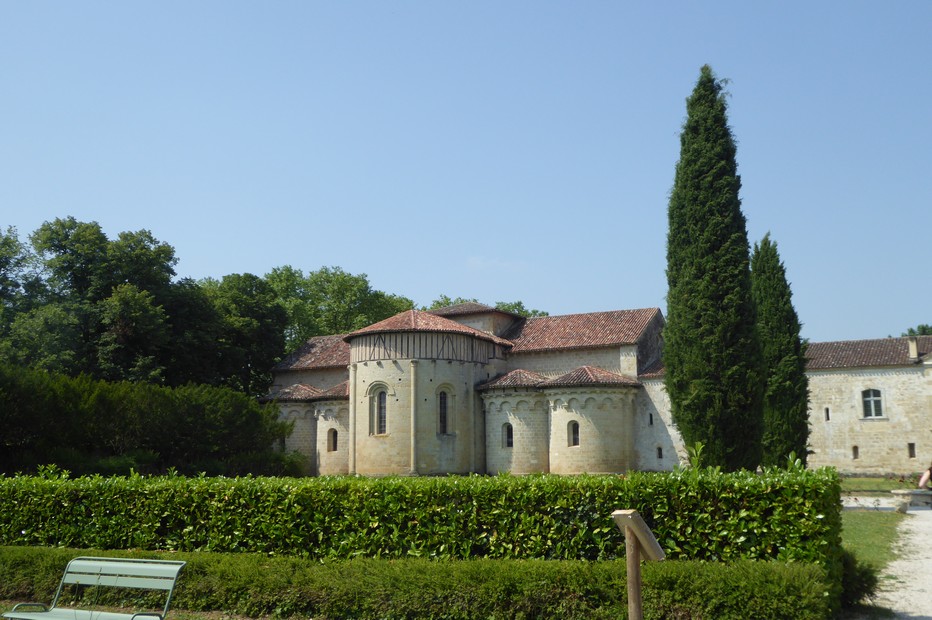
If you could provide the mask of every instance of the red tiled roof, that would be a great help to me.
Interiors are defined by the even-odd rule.
[[[429,332],[456,333],[468,335],[504,345],[510,346],[511,342],[467,326],[452,320],[441,317],[429,312],[411,309],[344,336],[343,339],[348,342],[355,337],[372,333],[389,332]]]
[[[312,399],[316,401],[349,399],[349,381],[347,380],[328,389],[322,392]]]
[[[866,367],[904,366],[910,364],[907,337],[868,340],[810,343],[807,349],[807,370],[818,370],[842,368]],[[917,339],[919,358],[926,356],[932,351],[932,336],[919,336]]]
[[[263,401],[295,402],[311,400],[322,393],[319,389],[311,385],[299,383],[284,387],[277,391],[272,392],[261,399]]]
[[[345,381],[323,391],[309,384],[296,384],[290,385],[269,394],[260,399],[263,402],[275,401],[282,402],[307,402],[348,399],[349,391],[349,382]]]
[[[344,341],[344,335],[337,335],[313,337],[289,355],[275,366],[273,371],[310,369],[332,368],[349,366],[350,360],[350,348],[348,343]]]
[[[479,390],[498,388],[507,388],[534,387],[546,381],[546,377],[537,373],[521,369],[517,369],[494,378],[478,387]]]
[[[519,388],[536,387],[542,389],[553,387],[614,386],[624,386],[637,387],[641,385],[637,379],[608,371],[601,368],[590,366],[582,366],[557,378],[549,380],[544,376],[534,372],[522,369],[514,370],[491,380],[478,387],[479,390],[510,388]]]
[[[630,386],[634,387],[642,385],[637,379],[615,373],[593,366],[582,366],[560,377],[546,382],[541,387],[589,386]]]
[[[529,318],[506,335],[513,344],[512,353],[523,352],[616,346],[636,343],[652,320],[660,314],[659,308],[602,312],[546,317]]]
[[[866,340],[810,343],[807,348],[807,371],[851,368],[907,366],[916,362],[909,361],[908,337]],[[918,336],[917,341],[919,358],[924,358],[932,353],[932,336]],[[661,378],[665,371],[663,364],[659,363],[641,373],[641,378]]]

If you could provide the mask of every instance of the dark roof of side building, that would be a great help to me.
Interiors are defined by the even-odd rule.
[[[917,362],[909,359],[909,337],[866,340],[810,343],[807,349],[807,370],[823,370],[843,368],[903,366]],[[917,336],[918,358],[923,359],[932,352],[932,336]]]
[[[932,352],[932,336],[917,336],[918,360],[911,360],[909,356],[909,337],[809,343],[806,354],[807,362],[806,371],[858,368],[909,366],[929,357]],[[639,377],[644,379],[663,378],[665,371],[661,361],[645,369]]]

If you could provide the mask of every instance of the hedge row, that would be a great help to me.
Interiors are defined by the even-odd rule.
[[[322,620],[346,618],[480,620],[553,617],[568,620],[594,620],[627,617],[624,561],[595,562],[524,560],[433,561],[422,559],[396,560],[361,559],[318,562],[296,558],[272,558],[255,554],[129,553],[0,547],[0,599],[49,602],[67,560],[77,555],[114,555],[187,560],[173,599],[172,609],[200,612],[212,611],[250,616],[301,617]],[[813,564],[741,561],[730,563],[671,561],[643,565],[643,611],[645,619],[674,618],[709,619],[823,619],[831,616],[824,571]]]
[[[423,557],[441,559],[503,558],[514,559],[609,560],[624,554],[623,538],[609,515],[618,508],[638,509],[671,559],[710,560],[778,560],[816,563],[828,571],[829,597],[837,606],[842,584],[840,483],[834,469],[723,473],[710,470],[682,470],[659,474],[634,473],[628,476],[571,476],[400,478],[369,479],[348,477],[305,479],[262,478],[86,477],[71,479],[65,476],[0,478],[0,545],[65,546],[85,548],[264,553],[322,559]]]
[[[752,559],[801,560],[831,565],[840,546],[841,521],[839,480],[833,469],[813,471],[720,474],[709,470],[685,470],[656,474],[634,473],[628,476],[571,476],[399,478],[325,478],[99,477],[0,477],[0,544],[95,548],[267,553],[317,558],[386,557],[572,559],[612,559],[623,553],[623,538],[609,515],[619,508],[639,510],[670,558],[715,560]]]
[[[133,470],[144,473],[163,473],[170,468],[193,475],[203,471],[217,475],[263,474],[272,475],[299,471],[292,459],[271,448],[290,433],[291,426],[279,420],[276,406],[259,404],[254,398],[227,388],[192,385],[170,388],[143,383],[98,381],[84,375],[72,377],[0,364],[0,473],[33,472],[41,465],[51,464],[80,473],[128,474]]]

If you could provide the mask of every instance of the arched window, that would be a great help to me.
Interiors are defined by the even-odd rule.
[[[579,446],[580,444],[579,423],[576,421],[572,421],[568,423],[567,432],[567,436],[568,446]]]
[[[438,393],[438,433],[443,434],[449,434],[448,415],[448,394],[445,390]]]
[[[376,434],[386,434],[387,430],[387,394],[384,390],[377,393],[377,411]]]
[[[513,426],[509,423],[505,423],[502,428],[502,444],[503,448],[513,448],[514,443]]]
[[[333,452],[337,451],[338,447],[338,431],[335,429],[329,429],[327,437],[327,452]]]
[[[880,390],[876,389],[869,389],[862,391],[862,397],[864,418],[879,417],[883,416]]]
[[[382,435],[387,433],[387,391],[383,386],[372,391],[370,399],[370,435]]]

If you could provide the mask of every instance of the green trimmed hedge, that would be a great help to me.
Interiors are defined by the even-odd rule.
[[[516,619],[550,617],[565,620],[591,620],[627,618],[624,562],[513,560],[434,561],[423,559],[395,560],[360,559],[318,562],[297,558],[272,558],[256,554],[136,553],[0,547],[0,599],[49,602],[67,560],[77,555],[114,555],[187,560],[171,608],[199,612],[220,612],[250,616],[299,617],[318,619],[397,619],[430,618],[452,620]],[[823,570],[813,564],[741,561],[730,563],[671,561],[644,564],[642,591],[644,618],[823,620],[831,615]]]
[[[827,570],[830,600],[837,606],[842,582],[840,481],[834,470],[774,470],[758,474],[747,472],[723,474],[713,470],[680,470],[668,473],[634,473],[628,476],[571,476],[400,478],[287,478],[84,477],[72,479],[62,475],[0,478],[0,545],[61,546],[85,548],[264,553],[318,559],[373,558],[611,560],[624,554],[624,539],[609,515],[618,508],[636,509],[643,516],[670,559],[729,561],[744,559],[812,562]]]
[[[72,546],[86,548],[234,552],[254,552],[321,558],[382,557],[576,559],[612,559],[623,553],[623,538],[609,515],[618,508],[637,508],[670,558],[715,560],[774,559],[831,563],[840,547],[841,513],[839,479],[832,468],[815,471],[720,474],[706,469],[623,476],[572,476],[397,478],[325,478],[99,477],[0,477],[0,545]]]

